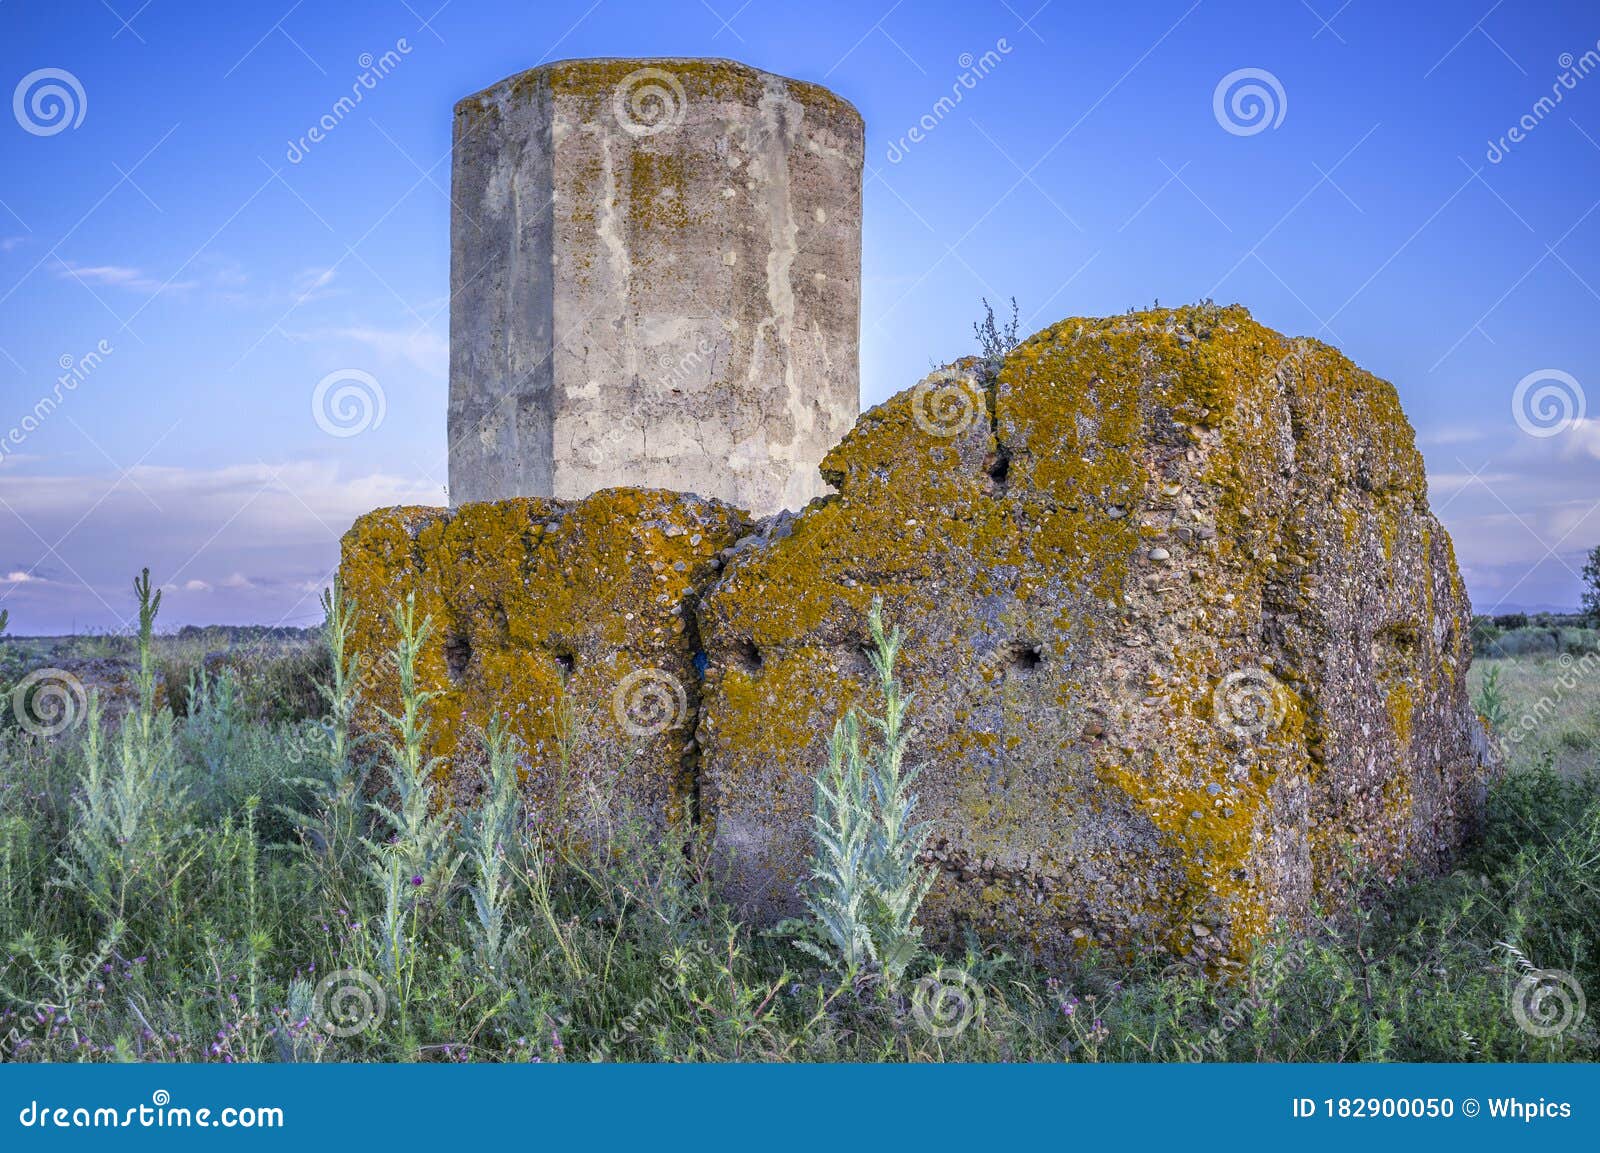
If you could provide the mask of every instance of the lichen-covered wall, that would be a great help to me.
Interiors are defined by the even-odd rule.
[[[656,492],[606,491],[575,505],[536,501],[372,513],[345,539],[345,583],[358,598],[383,605],[413,586],[445,628],[428,674],[449,692],[437,709],[444,741],[498,707],[516,717],[539,765],[549,763],[552,703],[561,695],[585,710],[585,780],[621,773],[637,801],[660,820],[685,811],[707,826],[728,895],[758,921],[795,912],[805,878],[812,785],[832,724],[852,702],[870,706],[865,614],[874,596],[909,634],[900,671],[913,693],[920,815],[935,822],[929,857],[940,869],[922,918],[936,940],[969,931],[1047,957],[1095,940],[1234,964],[1274,923],[1302,924],[1314,900],[1337,895],[1350,865],[1389,874],[1446,860],[1477,817],[1487,766],[1465,686],[1469,609],[1447,536],[1428,510],[1422,464],[1393,388],[1318,342],[1289,340],[1255,323],[1243,309],[1208,306],[1060,322],[997,362],[961,361],[867,413],[821,465],[836,493],[758,527],[727,506]],[[664,670],[684,686],[685,717],[670,739],[621,740],[605,713],[619,687],[641,664]],[[393,639],[370,621],[359,643],[374,653]]]
[[[762,917],[793,911],[805,868],[810,781],[833,721],[869,680],[861,649],[871,597],[910,632],[902,673],[916,696],[922,815],[935,821],[939,879],[923,916],[934,933],[957,939],[963,928],[1049,953],[1088,938],[1235,959],[1276,920],[1302,921],[1314,896],[1334,893],[1344,852],[1387,873],[1449,854],[1474,816],[1481,772],[1464,684],[1469,609],[1444,533],[1428,511],[1422,465],[1392,388],[1316,342],[1292,342],[1254,323],[1244,310],[1205,307],[1063,321],[1021,345],[998,368],[967,361],[872,410],[823,464],[840,494],[807,510],[783,541],[741,553],[701,603],[709,662],[701,709],[702,795],[737,898]]]
[[[858,348],[863,124],[854,108],[825,89],[722,60],[569,60],[521,73],[459,103],[456,109],[452,225],[450,489],[453,504],[529,495],[574,499],[611,486],[668,487],[726,500],[761,515],[801,505],[825,491],[815,466],[853,423],[859,408]]]
[[[626,815],[661,823],[693,807],[697,753],[691,737],[699,700],[694,598],[720,565],[719,553],[751,528],[745,514],[717,502],[662,491],[614,489],[575,503],[526,498],[447,509],[411,507],[379,510],[359,519],[344,539],[341,578],[360,615],[353,642],[368,670],[360,727],[374,733],[384,724],[378,710],[398,711],[398,684],[386,657],[398,639],[390,610],[410,593],[433,627],[418,670],[421,687],[443,693],[430,708],[433,754],[453,758],[451,781],[462,789],[474,786],[475,734],[498,711],[523,743],[534,804],[541,820],[560,815],[575,823]]]

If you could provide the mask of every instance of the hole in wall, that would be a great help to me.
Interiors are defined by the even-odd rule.
[[[986,472],[990,480],[991,492],[995,495],[1001,495],[1006,489],[1011,461],[1010,453],[1003,448],[998,450],[986,461]]]
[[[1400,622],[1385,626],[1379,630],[1377,636],[1379,643],[1403,654],[1409,654],[1415,651],[1421,640],[1419,627],[1411,622]]]
[[[464,630],[457,629],[447,635],[443,644],[443,650],[447,674],[452,682],[459,682],[464,678],[471,661],[473,652],[470,637]]]
[[[1004,665],[1008,675],[1031,675],[1040,667],[1044,659],[1043,648],[1036,642],[1024,640],[1011,642],[1004,651]]]
[[[752,639],[746,638],[737,643],[736,649],[736,655],[740,665],[746,672],[754,672],[759,670],[765,661],[759,648]]]
[[[571,676],[576,671],[576,655],[566,648],[558,648],[552,653],[563,678]]]

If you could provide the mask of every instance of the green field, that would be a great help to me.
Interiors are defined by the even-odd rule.
[[[1596,1060],[1600,1034],[1575,1008],[1582,989],[1600,990],[1600,777],[1600,663],[1592,631],[1556,626],[1554,639],[1486,628],[1473,673],[1473,695],[1496,722],[1508,769],[1491,790],[1486,829],[1449,876],[1364,886],[1347,907],[1323,909],[1308,936],[1263,941],[1244,979],[1089,951],[1072,968],[1045,972],[992,945],[942,957],[914,948],[899,978],[870,963],[842,976],[815,928],[767,934],[738,923],[697,868],[695,846],[614,813],[605,843],[576,847],[519,803],[507,749],[488,757],[481,808],[452,814],[436,806],[420,762],[411,787],[370,794],[367,764],[379,755],[403,766],[419,747],[402,716],[385,743],[356,741],[343,721],[348,704],[322,636],[229,634],[0,640],[0,683],[10,701],[0,726],[0,1059],[248,1061],[927,1060]],[[43,669],[61,669],[93,689],[96,705],[54,736],[29,731],[51,715]]]

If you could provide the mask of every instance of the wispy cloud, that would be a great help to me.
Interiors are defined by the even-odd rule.
[[[429,327],[417,328],[385,328],[376,326],[348,325],[287,333],[290,339],[301,342],[343,343],[361,346],[374,356],[379,365],[407,363],[434,379],[443,380],[447,377],[449,350],[446,338]]]
[[[87,265],[64,261],[55,266],[55,274],[62,279],[74,279],[87,283],[146,292],[183,290],[194,286],[194,281],[175,281],[168,283],[138,268],[119,265]]]
[[[319,613],[317,597],[339,560],[340,538],[356,517],[381,506],[443,503],[443,493],[431,482],[380,473],[344,477],[334,465],[314,460],[205,469],[137,466],[118,482],[117,474],[12,475],[0,495],[0,533],[8,539],[60,541],[51,557],[60,579],[38,580],[36,558],[13,555],[0,582],[0,606],[11,609],[12,629],[20,634],[60,632],[73,627],[119,628],[132,610],[127,584],[133,570],[148,564],[154,578],[169,590],[161,621],[168,628],[188,623],[313,623]]]
[[[1480,427],[1458,426],[1445,426],[1437,428],[1418,430],[1417,441],[1420,446],[1445,446],[1467,444],[1482,441],[1487,437],[1487,431]]]
[[[1593,418],[1586,418],[1578,421],[1558,438],[1564,459],[1569,460],[1584,458],[1600,461],[1600,421]]]
[[[217,301],[228,305],[277,311],[294,310],[304,305],[345,295],[345,289],[333,287],[339,274],[333,266],[309,266],[292,275],[250,276],[236,260],[218,257],[212,260],[214,269],[203,278]]]
[[[323,291],[337,278],[337,268],[331,267],[309,268],[301,272],[296,279],[293,291],[297,304],[301,304],[335,295],[331,292]]]
[[[1552,604],[1575,609],[1579,598],[1584,557],[1600,542],[1600,422],[1586,420],[1555,435],[1541,438],[1515,431],[1487,434],[1471,443],[1432,447],[1428,453],[1435,467],[1428,470],[1432,506],[1450,532],[1476,608],[1487,611],[1503,601],[1512,605]]]

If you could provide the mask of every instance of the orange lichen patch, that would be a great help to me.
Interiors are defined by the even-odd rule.
[[[469,761],[474,735],[498,711],[524,743],[539,802],[551,809],[572,798],[553,795],[559,781],[571,792],[613,796],[658,819],[679,815],[692,793],[691,736],[698,699],[693,601],[715,571],[716,555],[749,528],[744,514],[715,502],[653,490],[606,490],[576,503],[527,498],[441,509],[381,510],[359,520],[344,540],[344,588],[362,612],[353,644],[372,668],[396,641],[388,608],[410,593],[433,627],[419,665],[423,687],[441,694],[430,709],[434,753],[461,765]],[[376,728],[379,708],[395,710],[397,689],[392,673],[379,668],[366,696],[363,724]],[[559,731],[564,708],[571,711],[571,732]]]

